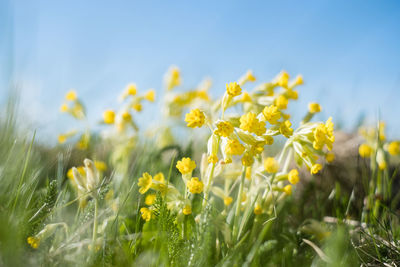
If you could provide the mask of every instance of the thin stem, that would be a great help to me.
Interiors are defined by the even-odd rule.
[[[98,199],[96,198],[94,198],[95,207],[94,214],[93,232],[93,236],[92,241],[93,241],[93,245],[95,245],[96,238],[97,234],[97,229],[98,223],[97,219],[98,215]]]
[[[245,176],[247,167],[245,166],[243,169],[242,173],[241,178],[239,189],[238,196],[236,204],[236,208],[234,220],[233,231],[233,240],[236,240],[238,232],[239,221],[240,211],[240,207],[243,191],[244,184],[245,180]]]
[[[204,197],[202,207],[203,205],[203,209],[205,207],[208,201],[209,194],[211,186],[214,173],[215,165],[217,164],[213,163],[212,162],[212,167],[210,173],[207,183]]]

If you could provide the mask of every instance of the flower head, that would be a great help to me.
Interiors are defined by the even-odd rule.
[[[154,204],[156,199],[156,195],[154,194],[148,194],[145,198],[145,204],[149,206],[150,206]]]
[[[65,99],[69,101],[73,101],[77,100],[77,94],[75,90],[71,90],[67,92],[65,96]]]
[[[308,104],[308,109],[311,114],[312,112],[312,114],[321,112],[321,110],[322,110],[320,105],[317,103],[313,102]]]
[[[183,207],[182,212],[184,215],[189,215],[193,212],[192,211],[191,205],[187,204]]]
[[[389,142],[388,149],[389,154],[395,156],[400,155],[400,141],[394,141],[390,143]]]
[[[151,89],[144,95],[146,96],[144,96],[146,100],[150,102],[154,102],[155,100],[155,91],[152,89]]]
[[[183,174],[188,174],[192,172],[196,167],[196,163],[188,157],[184,157],[184,158],[177,162],[176,167],[182,175]]]
[[[328,163],[332,163],[335,159],[335,154],[331,152],[330,152],[326,154],[325,157],[325,158]]]
[[[283,188],[283,192],[284,191],[286,195],[291,195],[292,193],[292,185],[287,185]]]
[[[288,181],[292,184],[294,185],[298,183],[299,181],[299,173],[297,169],[292,169],[288,174]]]
[[[262,213],[262,209],[261,205],[257,204],[256,204],[254,208],[254,214],[256,215],[260,215]]]
[[[140,209],[141,215],[144,220],[148,222],[149,221],[151,220],[152,216],[152,211],[149,209],[145,207],[144,207]]]
[[[31,236],[27,238],[27,242],[33,249],[37,249],[39,247],[40,243],[40,239],[37,237],[33,237]]]
[[[139,178],[138,185],[140,187],[139,189],[139,193],[141,194],[145,194],[150,188],[152,184],[152,176],[148,173],[146,172],[141,175],[143,176]]]
[[[115,112],[112,110],[106,110],[105,112],[104,110],[103,117],[104,123],[109,124],[113,124],[115,120]]]
[[[273,157],[269,157],[264,160],[264,166],[265,170],[269,173],[277,173],[279,169],[279,165],[277,161]]]
[[[244,153],[245,148],[238,140],[234,139],[229,139],[225,149],[226,153],[232,155],[240,155]]]
[[[322,171],[322,165],[317,163],[318,164],[314,164],[311,168],[310,172],[312,173],[310,174],[316,174],[320,172],[321,169]]]
[[[273,125],[277,124],[277,122],[281,117],[281,113],[278,108],[278,107],[274,105],[270,105],[265,107],[262,112],[264,116],[266,121]]]
[[[217,130],[214,131],[215,134],[220,136],[227,137],[228,137],[233,133],[234,129],[234,128],[230,122],[225,121],[221,121],[217,123]]]
[[[242,90],[240,86],[240,85],[235,82],[230,82],[232,83],[226,84],[226,89],[228,94],[232,97],[240,95]]]
[[[187,186],[189,191],[193,194],[198,194],[202,193],[204,185],[202,181],[199,181],[199,178],[195,177],[194,176],[191,180],[187,182]]]
[[[171,67],[167,75],[165,80],[166,82],[167,89],[170,90],[177,86],[179,86],[181,83],[181,78],[179,68],[175,67]]]
[[[370,157],[372,154],[372,148],[367,144],[361,144],[359,148],[359,155],[364,158]]]
[[[287,138],[288,138],[293,134],[293,130],[294,129],[290,128],[292,124],[291,123],[289,120],[287,120],[285,121],[280,124],[280,128],[279,129],[281,134]]]
[[[289,75],[286,71],[282,71],[277,78],[277,85],[278,85],[285,88],[289,85],[288,84],[290,76]]]
[[[224,197],[224,204],[225,206],[229,206],[233,201],[233,198],[228,196]]]
[[[266,129],[265,126],[265,122],[258,120],[255,113],[251,112],[250,112],[241,116],[240,121],[240,129],[247,131],[251,133],[254,133],[259,136],[265,133]]]
[[[283,95],[279,95],[276,100],[275,103],[276,106],[280,109],[286,109],[288,104],[288,99]]]
[[[194,109],[189,112],[191,113],[187,113],[185,117],[185,121],[187,122],[187,126],[193,128],[197,127],[201,127],[204,124],[205,120],[205,116],[203,112],[198,109]]]

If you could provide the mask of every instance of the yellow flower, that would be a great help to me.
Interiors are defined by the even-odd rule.
[[[137,91],[137,87],[136,84],[132,83],[127,86],[123,95],[123,98],[125,98],[130,95],[132,96],[136,95]]]
[[[299,173],[297,169],[292,169],[288,174],[288,181],[292,184],[294,185],[298,183],[299,181]]]
[[[157,173],[156,176],[155,174],[153,178],[156,182],[157,181],[161,183],[165,183],[165,178],[163,173],[161,172]]]
[[[321,110],[322,110],[320,105],[317,103],[313,102],[308,104],[308,109],[311,114],[312,112],[312,114],[321,112]]]
[[[61,105],[60,110],[62,112],[68,112],[69,108],[67,104],[66,105],[65,103]]]
[[[128,122],[132,121],[132,115],[128,112],[126,111],[121,114],[122,119],[124,122]]]
[[[379,126],[378,128],[379,134],[379,138],[382,142],[383,141],[386,139],[385,132],[385,122],[381,121],[380,123],[379,121]]]
[[[229,139],[227,144],[225,150],[226,153],[232,155],[240,155],[244,153],[245,148],[238,140],[234,139]]]
[[[388,149],[389,154],[395,156],[400,155],[400,141],[394,141],[390,143],[389,142]]]
[[[250,167],[246,168],[246,174],[245,175],[246,179],[251,180],[252,169],[253,168]]]
[[[266,130],[265,126],[265,122],[261,121],[258,120],[255,113],[251,112],[248,113],[243,115],[242,115],[240,119],[240,129],[247,131],[251,133],[255,133],[255,134],[260,136],[260,135],[264,134]]]
[[[182,160],[177,162],[176,167],[182,175],[183,174],[188,174],[192,172],[196,167],[196,163],[188,157],[184,158],[182,158]]]
[[[152,211],[149,209],[145,207],[144,207],[140,209],[141,215],[144,220],[147,221],[147,222],[151,220],[152,215]]]
[[[251,102],[252,100],[251,95],[250,97],[249,93],[245,92],[244,91],[242,97],[240,101],[243,102]]]
[[[217,123],[217,130],[214,131],[215,134],[220,136],[227,137],[228,137],[233,133],[234,129],[234,128],[230,122],[225,121],[221,121]]]
[[[260,215],[262,213],[262,209],[261,205],[257,204],[256,203],[254,210],[254,214],[256,215]]]
[[[132,109],[133,109],[138,112],[140,112],[142,109],[142,104],[138,103],[136,103],[132,105]]]
[[[326,154],[325,157],[326,161],[329,163],[333,162],[335,159],[335,154],[330,152]]]
[[[288,99],[283,95],[279,95],[275,101],[275,105],[280,109],[286,109],[288,104]]]
[[[103,115],[104,123],[109,124],[113,124],[115,120],[115,112],[112,110],[107,110],[105,111],[104,111]]]
[[[267,145],[272,145],[274,142],[274,140],[272,136],[265,136],[264,138],[266,146]]]
[[[188,204],[186,204],[182,210],[182,213],[185,215],[190,215],[192,213],[192,209],[190,205]]]
[[[298,98],[298,92],[297,90],[293,90],[289,89],[290,90],[287,90],[286,94],[289,99],[297,100]]]
[[[279,165],[277,161],[272,157],[269,157],[264,160],[264,166],[265,170],[269,173],[277,173],[279,169]]]
[[[181,83],[180,71],[179,70],[177,67],[174,67],[170,68],[169,72],[166,78],[167,89],[170,90],[177,86],[179,86]]]
[[[235,82],[230,82],[232,83],[226,84],[226,89],[228,94],[232,97],[237,96],[241,94],[241,90],[242,90],[240,86]]]
[[[274,105],[270,105],[265,107],[262,112],[267,122],[268,120],[268,122],[273,125],[278,123],[277,122],[281,117],[281,113],[278,108]]]
[[[27,238],[27,242],[33,249],[37,249],[39,247],[40,243],[40,239],[37,237],[31,237],[33,236]]]
[[[288,138],[293,134],[293,130],[294,129],[290,128],[292,124],[291,123],[289,120],[287,120],[285,121],[280,124],[280,128],[279,129],[281,134],[287,138]]]
[[[294,85],[295,84],[296,85],[300,85],[304,84],[303,78],[302,75],[298,75],[295,79]]]
[[[58,135],[58,142],[61,144],[65,143],[67,139],[66,135],[62,134]]]
[[[65,96],[65,99],[69,101],[73,101],[77,100],[77,96],[76,92],[77,91],[71,90],[67,92]]]
[[[317,174],[321,169],[322,171],[322,165],[317,163],[318,164],[314,164],[311,169],[311,171],[310,169],[311,174]]]
[[[253,74],[251,70],[249,70],[248,72],[247,70],[246,76],[246,80],[253,82],[256,81],[256,78]]]
[[[95,166],[98,171],[103,172],[107,170],[107,166],[105,162],[101,161],[99,161],[95,160],[94,162]]]
[[[140,187],[139,189],[139,193],[141,194],[145,194],[150,188],[152,184],[152,176],[148,173],[146,172],[141,175],[143,176],[139,178],[138,185]]]
[[[156,194],[148,194],[145,199],[145,204],[149,206],[153,205],[155,202],[156,198]]]
[[[287,88],[290,76],[289,75],[286,71],[282,71],[279,75],[277,79],[277,85],[281,86],[282,87]]]
[[[154,102],[155,100],[155,91],[152,89],[151,89],[144,95],[146,96],[144,96],[146,100],[150,102]]]
[[[205,116],[203,112],[198,109],[194,109],[189,112],[191,113],[187,113],[185,117],[185,122],[187,122],[187,126],[193,128],[197,127],[201,127],[204,124],[205,120]]]
[[[233,201],[233,198],[228,196],[224,198],[224,204],[225,206],[229,206]]]
[[[202,193],[204,185],[202,181],[199,181],[199,178],[195,177],[194,177],[189,181],[188,180],[187,185],[189,192],[191,192],[193,194],[198,194]]]
[[[287,185],[283,188],[283,192],[284,191],[286,195],[291,195],[292,193],[292,186],[291,185]]]
[[[212,163],[214,164],[218,162],[218,158],[217,155],[213,154],[211,154],[208,158],[208,160],[207,158],[208,163]]]
[[[378,166],[380,170],[382,170],[386,169],[387,165],[385,161],[382,161],[378,163]]]
[[[331,118],[329,118],[326,123],[326,124],[321,123],[313,130],[313,134],[314,140],[313,145],[314,149],[318,150],[322,150],[325,144],[327,146],[328,150],[332,150],[332,146],[335,139],[333,132],[333,130],[334,126]]]
[[[248,167],[252,165],[254,163],[254,159],[252,155],[249,154],[251,153],[245,153],[242,158],[241,160],[243,165],[244,166],[248,166]]]
[[[367,144],[361,144],[359,148],[359,155],[364,158],[370,157],[372,154],[372,148]]]

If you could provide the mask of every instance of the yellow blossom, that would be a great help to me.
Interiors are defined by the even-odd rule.
[[[300,85],[304,84],[303,78],[302,75],[298,75],[295,79],[294,85],[295,84],[296,85]]]
[[[288,181],[292,184],[294,185],[298,183],[299,181],[299,173],[297,169],[292,169],[288,174]]]
[[[182,160],[177,162],[176,167],[182,175],[183,174],[188,174],[192,172],[196,167],[196,163],[188,157],[184,158],[182,158]]]
[[[233,201],[233,198],[228,196],[226,197],[224,197],[224,204],[225,206],[229,206]]]
[[[134,111],[140,112],[141,111],[143,107],[142,108],[142,104],[138,103],[136,103],[132,105],[132,109],[136,110]]]
[[[170,90],[177,86],[179,86],[181,83],[180,71],[179,70],[177,67],[172,67],[169,72],[166,78],[167,89]]]
[[[388,149],[389,154],[395,156],[400,155],[400,141],[394,141],[390,143],[389,142]]]
[[[189,112],[191,113],[187,113],[185,117],[185,122],[187,122],[187,126],[193,128],[197,127],[201,127],[204,124],[205,120],[205,116],[203,112],[198,109],[194,109]]]
[[[115,120],[115,112],[112,110],[107,110],[105,111],[104,111],[103,115],[104,123],[109,124],[113,124]]]
[[[274,140],[272,136],[265,136],[264,138],[266,146],[267,145],[272,145],[274,142]]]
[[[380,123],[379,121],[378,133],[379,131],[379,138],[382,142],[383,141],[386,139],[385,132],[385,122],[381,121]]]
[[[289,89],[290,90],[287,90],[286,94],[289,99],[297,100],[298,98],[298,92],[297,90],[293,90]]]
[[[253,168],[250,167],[246,168],[246,174],[245,175],[246,179],[251,180],[252,169]]]
[[[40,239],[37,237],[31,237],[33,236],[27,238],[27,242],[33,249],[37,249],[39,247],[40,243]]]
[[[289,75],[286,71],[282,71],[279,75],[277,79],[277,85],[281,86],[282,87],[287,88],[290,76]]]
[[[137,88],[136,84],[132,83],[127,86],[123,95],[123,98],[125,98],[129,95],[133,96],[136,95],[137,92]]]
[[[127,111],[123,112],[121,115],[122,119],[124,122],[128,122],[132,121],[132,115]]]
[[[208,158],[208,160],[207,158],[208,163],[212,163],[214,164],[218,162],[218,158],[216,154],[211,154]]]
[[[254,214],[256,215],[260,215],[262,213],[262,209],[261,205],[257,204],[256,203],[254,210]]]
[[[243,165],[243,166],[247,166],[247,167],[251,166],[254,162],[254,157],[249,153],[245,153],[242,158],[241,160]]]
[[[252,99],[249,93],[245,92],[244,91],[242,97],[240,101],[243,102],[251,102],[252,100]]]
[[[378,162],[378,167],[381,171],[382,170],[386,169],[387,165],[385,161],[380,161],[382,162]]]
[[[312,112],[312,114],[321,112],[322,108],[321,110],[321,106],[317,103],[315,102],[310,103],[308,105],[308,109],[311,114]]]
[[[154,180],[161,183],[165,183],[165,177],[163,173],[161,172],[157,173],[155,176],[154,174],[153,180]]]
[[[254,133],[259,136],[265,133],[266,129],[265,126],[265,122],[258,120],[255,113],[251,112],[250,112],[241,116],[240,121],[240,129],[247,131],[251,133]]]
[[[280,109],[286,109],[288,104],[288,99],[283,95],[279,95],[275,101],[275,105]]]
[[[190,205],[188,204],[186,204],[182,210],[182,213],[185,215],[190,215],[192,213],[192,209]]]
[[[145,194],[150,188],[152,184],[152,176],[148,173],[146,172],[141,175],[143,176],[139,178],[138,185],[140,187],[139,189],[139,193],[141,194]]]
[[[372,154],[372,148],[367,144],[361,144],[359,148],[359,155],[362,157],[366,158],[371,156]]]
[[[220,136],[227,137],[228,137],[233,133],[234,129],[234,128],[230,122],[225,121],[221,121],[219,122],[218,122],[216,126],[217,126],[217,130],[214,131],[215,134]]]
[[[273,157],[269,157],[264,160],[264,166],[265,170],[269,173],[277,173],[279,169],[279,165],[277,161]]]
[[[65,103],[61,105],[60,110],[62,112],[68,112],[69,108],[67,104],[66,105]]]
[[[312,173],[310,174],[317,174],[321,169],[322,171],[322,165],[317,163],[318,164],[314,164],[311,168],[310,172]]]
[[[66,135],[62,134],[58,135],[58,142],[61,144],[65,143],[67,139]]]
[[[241,94],[241,90],[242,90],[240,86],[235,82],[230,82],[232,83],[226,84],[226,89],[228,94],[232,97],[237,96]]]
[[[291,195],[292,193],[292,185],[287,185],[283,188],[283,192],[284,191],[286,195]]]
[[[279,129],[281,134],[287,138],[288,138],[293,134],[293,130],[294,129],[290,128],[292,124],[291,123],[289,120],[287,120],[285,121],[280,124],[280,128]]]
[[[330,152],[326,154],[325,157],[326,161],[329,163],[333,162],[335,159],[335,154],[331,152]]]
[[[73,101],[77,100],[77,96],[76,92],[77,91],[71,90],[67,92],[65,96],[65,99],[69,101]]]
[[[152,215],[152,211],[149,209],[145,207],[144,207],[140,209],[141,215],[144,220],[147,221],[147,222],[151,220]]]
[[[107,170],[107,166],[105,162],[101,161],[99,161],[95,160],[94,162],[95,166],[98,171],[103,172]]]
[[[277,124],[277,122],[281,117],[281,113],[278,108],[278,107],[274,105],[270,105],[265,107],[262,112],[266,121],[273,125]]]
[[[199,181],[199,178],[195,177],[194,177],[189,181],[188,180],[187,185],[189,192],[191,192],[193,194],[198,194],[202,193],[204,185],[202,181]]]
[[[229,139],[225,149],[226,153],[232,155],[240,155],[244,153],[245,148],[238,140],[234,139]]]
[[[156,198],[156,194],[148,194],[145,198],[145,204],[149,206],[153,205],[155,202]]]
[[[154,102],[155,100],[155,91],[152,89],[151,89],[144,95],[146,96],[144,96],[147,101]]]

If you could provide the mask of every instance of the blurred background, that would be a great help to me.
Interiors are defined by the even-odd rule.
[[[236,80],[250,68],[260,82],[269,81],[279,72],[284,69],[292,75],[303,74],[305,85],[299,88],[300,100],[291,108],[304,111],[308,102],[317,101],[324,107],[319,117],[325,120],[330,113],[346,130],[352,130],[363,115],[371,123],[382,117],[388,124],[388,136],[398,136],[400,129],[398,118],[400,111],[400,1],[196,1],[81,1],[77,0],[49,1],[0,0],[0,100],[4,105],[10,88],[20,94],[21,111],[29,123],[38,129],[39,137],[56,142],[56,134],[71,128],[72,119],[59,113],[59,108],[67,91],[73,87],[87,106],[89,119],[95,124],[101,117],[102,111],[107,108],[114,108],[118,105],[117,97],[128,83],[135,82],[141,92],[153,87],[158,93],[158,102],[163,90],[163,75],[171,64],[180,67],[183,78],[183,88],[194,88],[205,76],[213,79],[212,96],[221,96],[225,89],[225,83]],[[146,126],[147,121],[159,118],[159,107],[149,104],[140,118],[136,118],[140,125]]]

